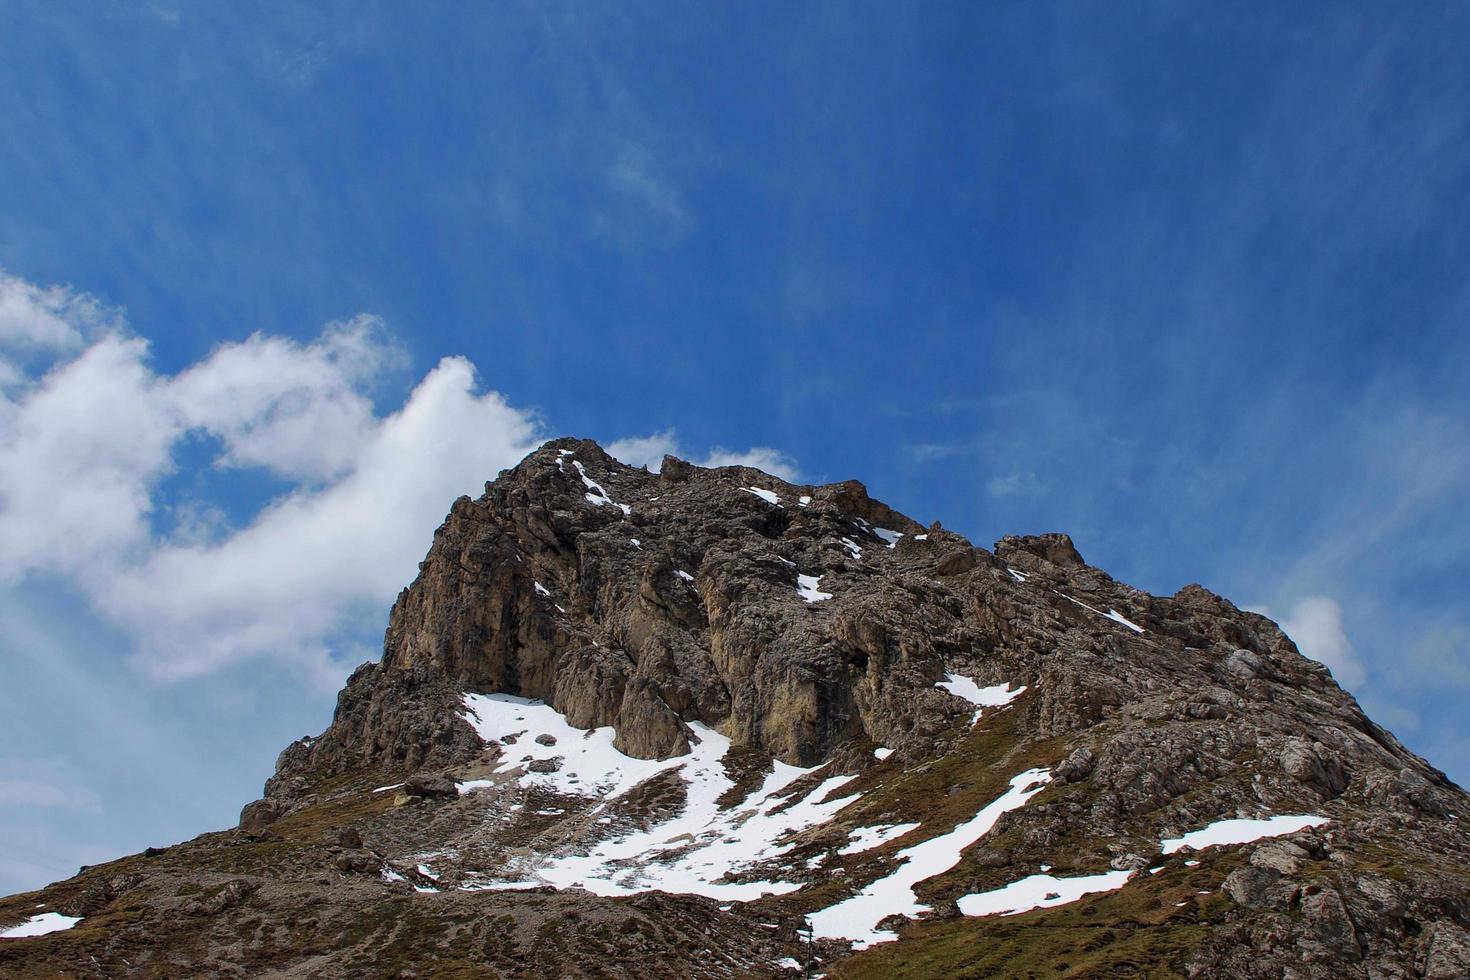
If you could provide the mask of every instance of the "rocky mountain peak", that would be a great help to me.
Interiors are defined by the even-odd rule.
[[[749,467],[705,468],[668,456],[656,474],[620,463],[591,440],[552,440],[448,511],[414,580],[394,602],[381,659],[351,675],[327,731],[287,746],[262,799],[245,807],[239,831],[128,867],[130,878],[55,887],[71,909],[102,916],[124,899],[164,916],[179,875],[245,874],[212,915],[228,935],[237,905],[260,917],[327,900],[318,930],[335,953],[315,975],[349,975],[347,954],[383,957],[391,941],[331,925],[385,903],[432,926],[414,954],[436,960],[455,947],[443,923],[499,917],[596,940],[599,956],[559,939],[503,944],[475,926],[477,967],[606,976],[607,955],[667,975],[765,976],[820,958],[834,976],[1001,975],[1017,967],[1011,949],[1029,949],[1026,973],[1066,972],[1058,963],[1205,976],[1450,976],[1470,950],[1470,878],[1463,792],[1378,725],[1274,624],[1197,585],[1154,597],[1088,565],[1065,533],[1004,537],[989,551],[936,524],[926,527],[872,498],[860,482],[796,485]],[[993,924],[1003,911],[1045,931],[1023,934]],[[677,935],[703,935],[695,953]],[[290,952],[258,938],[284,964]]]

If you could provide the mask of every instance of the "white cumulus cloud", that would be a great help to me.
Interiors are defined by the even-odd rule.
[[[289,650],[311,661],[326,656],[325,642],[357,605],[381,612],[414,575],[433,531],[456,496],[477,492],[486,478],[515,463],[533,448],[537,433],[533,420],[494,393],[476,394],[473,365],[461,358],[447,358],[423,379],[400,410],[376,423],[343,477],[319,489],[303,488],[275,502],[248,525],[215,544],[162,544],[98,599],[103,609],[143,640],[141,659],[152,671],[167,676],[186,676],[244,657]]]
[[[744,451],[729,450],[722,447],[715,447],[702,460],[698,461],[698,465],[712,467],[737,465],[757,468],[788,482],[799,482],[800,473],[795,462],[783,453],[775,449],[767,447],[753,447]]]
[[[800,473],[794,460],[778,450],[767,447],[755,447],[742,451],[731,450],[716,446],[702,456],[686,457],[682,451],[675,431],[670,429],[647,436],[620,439],[607,444],[608,454],[629,465],[648,467],[651,472],[658,472],[665,454],[687,459],[700,467],[713,467],[739,465],[760,469],[788,482],[799,482]]]
[[[403,358],[376,317],[360,316],[348,322],[330,325],[316,341],[303,346],[285,338],[254,335],[242,343],[222,345],[206,360],[170,380],[169,390],[180,421],[187,426],[202,429],[220,438],[226,447],[217,464],[228,466],[260,466],[290,479],[323,480],[349,472],[377,424],[371,402],[362,389]]]
[[[93,299],[62,286],[40,287],[0,270],[0,347],[52,350],[76,348],[82,344],[84,333],[113,321],[115,315]]]
[[[0,399],[0,585],[38,574],[63,576],[136,642],[135,661],[157,677],[185,678],[252,657],[279,657],[330,684],[341,678],[332,658],[335,636],[380,614],[413,576],[435,528],[456,496],[478,492],[483,482],[533,449],[540,433],[535,417],[478,388],[473,365],[463,358],[445,358],[418,383],[400,408],[380,418],[367,391],[384,369],[403,360],[399,349],[371,316],[329,326],[311,343],[263,335],[219,346],[205,359],[171,376],[150,367],[147,342],[97,315],[98,303],[65,291],[39,289],[11,278],[0,280],[9,338],[46,338],[62,359]],[[181,451],[196,432],[210,437],[206,468],[259,468],[287,481],[288,490],[233,526],[216,500],[164,498],[163,484],[198,454]],[[166,508],[178,518],[174,532],[159,530],[158,512]]]
[[[678,455],[679,447],[674,430],[666,430],[646,437],[633,437],[616,440],[606,446],[607,452],[615,458],[631,466],[647,466],[650,471],[655,473],[659,472],[664,455]]]
[[[1284,632],[1293,640],[1304,655],[1327,666],[1339,683],[1348,688],[1356,688],[1366,680],[1366,671],[1344,628],[1342,606],[1329,596],[1309,595],[1292,602],[1285,613],[1277,618],[1268,606],[1253,607],[1253,611],[1276,619]]]
[[[61,286],[40,287],[0,270],[0,391],[24,383],[27,374],[19,362],[34,358],[39,354],[76,349],[82,345],[85,337],[116,322],[116,314],[89,297]],[[5,420],[6,400],[0,394],[0,423]]]
[[[145,364],[145,342],[108,334],[70,361],[52,370],[0,416],[0,580],[13,580],[30,571],[64,573],[112,570],[146,540],[152,488],[171,467],[171,446],[182,430],[173,419],[163,384]]]

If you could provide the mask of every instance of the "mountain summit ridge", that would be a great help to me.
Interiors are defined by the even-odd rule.
[[[1005,537],[987,550],[936,523],[927,528],[869,496],[861,482],[797,485],[747,467],[704,468],[667,456],[658,474],[624,464],[587,439],[550,441],[450,510],[414,580],[395,600],[380,659],[352,673],[327,731],[286,747],[261,799],[244,807],[239,829],[94,869],[28,897],[82,921],[66,932],[0,944],[0,972],[127,955],[140,975],[167,975],[167,965],[297,976],[351,976],[360,965],[511,976],[782,975],[818,960],[830,977],[912,975],[1463,976],[1470,968],[1470,844],[1465,793],[1386,731],[1273,623],[1197,585],[1153,597],[1087,564],[1066,534]],[[206,926],[184,935],[167,921],[181,910]]]

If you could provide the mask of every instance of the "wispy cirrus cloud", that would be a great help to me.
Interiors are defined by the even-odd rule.
[[[992,497],[1034,497],[1042,495],[1046,490],[1046,484],[1031,470],[1014,470],[1002,475],[997,475],[986,482],[987,493]]]
[[[676,183],[647,146],[626,140],[612,160],[607,173],[608,187],[618,199],[643,217],[638,224],[654,223],[671,235],[686,231],[694,219],[691,211]],[[610,231],[628,225],[627,220],[604,223],[603,229]]]
[[[962,444],[954,444],[930,442],[920,442],[907,447],[906,451],[909,457],[916,463],[927,463],[964,456],[975,451],[973,446]]]

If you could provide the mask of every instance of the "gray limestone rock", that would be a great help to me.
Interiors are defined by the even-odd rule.
[[[1253,867],[1238,868],[1226,877],[1223,886],[1226,893],[1237,903],[1250,909],[1286,909],[1298,894],[1298,886],[1289,879],[1284,878],[1281,872],[1273,868]]]
[[[1470,975],[1470,932],[1450,921],[1438,921],[1427,930],[1424,951],[1423,977],[1427,980],[1463,980]]]
[[[405,794],[412,797],[434,798],[439,797],[452,797],[457,795],[456,783],[451,777],[423,771],[410,776],[403,785],[402,789]]]

